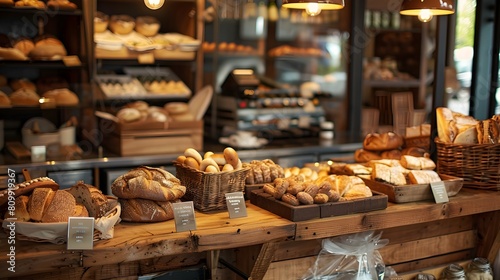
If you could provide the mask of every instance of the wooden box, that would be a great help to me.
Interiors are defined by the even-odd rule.
[[[360,199],[319,204],[294,206],[281,201],[266,193],[262,189],[252,190],[250,196],[250,202],[255,205],[282,217],[295,222],[318,218],[322,218],[366,212],[377,210],[387,209],[388,199],[385,194],[374,192],[372,197]]]
[[[412,202],[416,201],[429,200],[434,198],[430,185],[431,184],[406,185],[400,186],[396,186],[385,183],[367,179],[363,179],[366,185],[375,191],[386,194],[390,202],[399,203]],[[463,179],[448,175],[440,174],[440,176],[444,183],[447,193],[449,197],[455,196],[459,192],[463,185]]]
[[[164,122],[139,122],[126,124],[118,123],[108,119],[100,119],[99,126],[100,130],[103,134],[103,138],[102,145],[108,150],[121,156],[149,155],[156,154],[166,154],[181,153],[187,148],[193,148],[197,150],[202,150],[203,146],[203,121]]]

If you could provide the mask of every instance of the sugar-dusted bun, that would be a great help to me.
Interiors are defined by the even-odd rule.
[[[356,162],[367,162],[371,160],[377,160],[381,159],[381,157],[379,153],[374,152],[365,150],[366,149],[357,149],[354,154],[354,158]]]
[[[135,29],[138,33],[143,35],[149,37],[155,36],[158,32],[160,28],[160,23],[155,17],[147,16],[136,17],[136,24]]]
[[[227,163],[231,164],[235,169],[238,169],[239,163],[239,158],[238,154],[233,148],[229,147],[228,147],[224,149],[224,158],[225,158]]]
[[[39,106],[39,100],[40,98],[36,92],[32,90],[28,89],[21,88],[10,95],[10,98],[12,105],[17,106]]]
[[[135,26],[135,19],[128,15],[113,15],[110,20],[109,27],[111,31],[117,34],[124,35],[128,34],[132,32]]]
[[[116,116],[123,122],[132,122],[137,121],[141,119],[141,114],[139,110],[132,108],[124,108],[120,110],[119,110]]]
[[[393,132],[387,132],[381,134],[377,133],[373,133],[367,134],[364,140],[363,145],[363,149],[371,151],[380,151],[391,150],[399,148],[403,145],[404,140],[401,136]]]

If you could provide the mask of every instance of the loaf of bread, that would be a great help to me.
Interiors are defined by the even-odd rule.
[[[17,60],[15,61],[22,60],[27,60],[28,58],[23,52],[18,49],[10,47],[8,48],[0,47],[0,58],[4,60]]]
[[[408,155],[416,157],[428,157],[430,156],[428,152],[424,149],[419,147],[407,147],[401,151],[401,156],[404,155]]]
[[[401,158],[402,154],[401,150],[397,149],[395,149],[391,150],[383,151],[381,154],[381,158],[386,159],[393,159],[398,160]]]
[[[13,48],[17,49],[22,52],[25,56],[28,56],[33,48],[35,47],[34,43],[31,39],[25,38],[20,38],[22,39],[18,39],[13,45]]]
[[[498,124],[495,120],[491,119],[486,119],[488,120],[483,120],[478,122],[475,127],[477,132],[477,137],[478,143],[483,144],[494,144],[499,143],[500,137],[500,128]]]
[[[381,151],[397,149],[402,146],[404,141],[403,137],[393,132],[387,132],[382,134],[376,133],[370,133],[366,135],[363,144],[363,149],[370,151]]]
[[[76,205],[76,201],[74,197],[68,192],[64,190],[57,190],[54,195],[48,206],[44,212],[42,217],[41,222],[48,223],[67,222],[69,217],[75,213]]]
[[[32,82],[29,80],[25,78],[21,78],[23,79],[16,79],[11,81],[10,84],[10,86],[14,92],[20,89],[27,89],[33,91],[37,91],[36,85]]]
[[[128,34],[132,32],[135,26],[135,19],[129,15],[125,15],[121,14],[123,15],[115,15],[111,16],[111,19],[109,25],[109,29],[113,32],[117,34],[124,35]]]
[[[77,5],[67,0],[50,0],[46,3],[49,8],[63,10],[75,10],[77,7]]]
[[[401,158],[400,162],[403,167],[407,169],[414,170],[433,170],[436,168],[436,164],[429,158],[423,157],[415,157],[407,155],[403,155]]]
[[[48,98],[54,99],[57,106],[75,106],[79,104],[79,99],[77,95],[73,92],[66,88],[63,88],[59,89],[49,90],[42,95],[43,97]]]
[[[119,201],[122,207],[121,218],[123,221],[132,222],[160,222],[170,220],[174,218],[174,214],[172,204],[181,200],[167,201],[156,201],[145,199],[138,199],[120,199]]]
[[[15,2],[15,6],[18,7],[32,7],[40,9],[44,9],[46,6],[44,2],[43,1],[31,0],[20,0]]]
[[[35,42],[35,47],[31,51],[29,55],[32,59],[63,59],[61,58],[67,55],[66,48],[60,40],[54,37],[49,36],[45,36],[40,38],[37,38]]]
[[[246,176],[245,183],[248,185],[262,184],[267,183],[274,182],[276,179],[284,177],[284,169],[280,166],[270,159],[266,159],[264,160],[254,160],[247,163],[243,163],[243,167],[250,169]]]
[[[21,88],[10,95],[11,104],[14,106],[39,106],[39,101],[40,97],[35,91],[28,89]]]
[[[14,192],[15,197],[23,195],[27,195],[32,193],[34,189],[41,188],[49,188],[55,191],[59,189],[59,185],[55,181],[50,178],[46,177],[40,177],[31,179],[21,183],[16,184]],[[9,189],[5,189],[0,192],[0,207],[4,206],[8,201],[9,194]]]
[[[432,170],[412,170],[408,175],[409,180],[411,184],[427,184],[441,181],[439,174]]]
[[[377,152],[370,151],[363,149],[357,149],[354,154],[354,158],[356,162],[360,163],[365,162],[369,162],[367,161],[381,159],[381,155]]]
[[[140,198],[158,201],[171,201],[182,198],[186,191],[186,187],[181,184],[180,180],[169,172],[160,168],[156,168],[145,166],[140,166],[142,167],[135,168],[120,176],[113,182],[111,188],[113,194],[119,198],[124,199]]]
[[[394,185],[406,185],[407,183],[405,175],[401,172],[400,168],[396,167],[392,167],[382,164],[374,164],[372,168],[372,180],[385,182]]]
[[[52,200],[55,195],[55,191],[49,188],[38,188],[32,191],[34,192],[30,196],[28,204],[28,211],[30,214],[30,220],[41,222],[44,214],[50,204]]]
[[[9,107],[11,106],[11,102],[9,97],[2,91],[0,91],[0,107]]]
[[[117,199],[109,199],[97,188],[91,185],[86,184],[82,181],[78,181],[75,185],[68,189],[68,192],[74,196],[77,203],[84,205],[88,212],[88,215],[95,218],[99,218],[105,215],[109,211],[115,207],[117,203]]]
[[[138,121],[141,119],[141,112],[138,110],[134,108],[121,108],[116,115],[121,122],[128,123]]]

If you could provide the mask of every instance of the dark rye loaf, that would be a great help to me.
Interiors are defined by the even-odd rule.
[[[117,199],[109,199],[97,188],[93,186],[86,184],[82,181],[79,181],[68,190],[75,198],[77,203],[83,204],[87,208],[90,217],[99,218],[103,216],[110,210],[115,207],[117,203]]]

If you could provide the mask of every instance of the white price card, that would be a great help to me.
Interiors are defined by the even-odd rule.
[[[67,250],[93,250],[94,225],[94,217],[69,217],[68,222]]]
[[[234,192],[230,193],[225,193],[227,207],[228,209],[230,218],[234,218],[245,217],[247,216],[247,213],[245,201],[243,192]]]
[[[174,216],[176,229],[177,232],[187,231],[192,230],[196,230],[196,222],[195,218],[193,201],[187,201],[185,202],[180,202],[172,204],[174,212]]]
[[[440,182],[434,182],[430,184],[431,186],[432,192],[436,203],[444,203],[449,201],[449,198],[443,181],[438,181]]]

